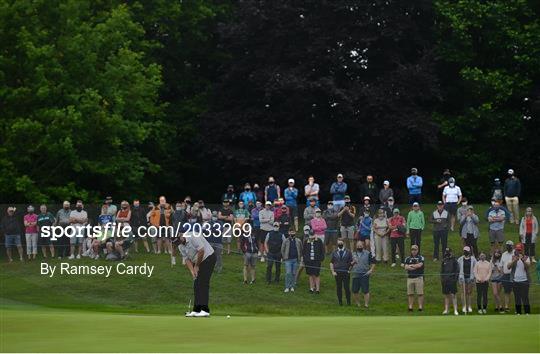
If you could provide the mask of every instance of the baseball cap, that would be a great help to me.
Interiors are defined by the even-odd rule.
[[[11,206],[7,208],[8,213],[10,211],[15,212],[16,208],[12,206]]]
[[[303,228],[304,231],[309,231],[311,229],[309,225],[305,225]]]
[[[368,196],[366,196],[362,199],[365,200],[369,200],[372,199]]]
[[[389,200],[394,201],[394,199],[391,195],[388,199]]]
[[[417,168],[411,168],[411,173],[415,173],[416,172],[417,173],[418,172]]]
[[[469,246],[464,246],[463,249],[463,251],[471,252],[469,251],[471,250]]]
[[[295,183],[295,180],[293,178],[289,178],[291,179],[288,179],[288,183]]]
[[[343,174],[339,173],[337,176],[337,178],[343,178]]]
[[[272,205],[272,202],[268,201],[267,202],[266,200],[265,205]]]
[[[413,205],[414,206],[419,206],[419,203],[418,202],[414,202]]]
[[[418,246],[416,245],[412,245],[411,248],[411,250],[416,249],[414,250],[418,250]]]
[[[508,245],[513,246],[514,245],[513,241],[509,240],[507,240],[505,244]]]
[[[393,211],[393,213],[398,213],[401,211],[397,208],[394,208]]]
[[[437,205],[443,205],[444,203],[443,202],[439,200],[437,203]]]
[[[388,185],[391,183],[387,180],[386,179],[383,183],[383,185]]]
[[[344,198],[346,200],[350,200],[350,196],[349,195],[345,195]]]
[[[514,174],[514,170],[512,169],[508,169],[507,173],[513,175]]]

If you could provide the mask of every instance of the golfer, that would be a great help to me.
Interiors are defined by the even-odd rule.
[[[213,249],[206,239],[200,235],[196,236],[189,232],[182,235],[179,239],[180,243],[178,247],[183,259],[183,262],[190,271],[194,280],[193,284],[194,290],[194,306],[192,311],[186,313],[185,317],[210,317],[210,311],[208,306],[209,298],[209,292],[210,280],[216,261],[216,256]]]

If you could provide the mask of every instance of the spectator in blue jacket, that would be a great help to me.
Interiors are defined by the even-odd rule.
[[[423,180],[421,176],[418,176],[418,172],[417,168],[411,168],[411,175],[407,179],[407,186],[409,193],[409,204],[411,205],[416,202],[421,203],[422,188],[423,184]]]
[[[330,193],[332,196],[334,203],[334,208],[339,211],[340,209],[344,207],[345,203],[345,196],[347,192],[348,185],[343,181],[344,177],[341,173],[337,175],[337,181],[331,184]]]
[[[250,183],[246,183],[244,187],[244,191],[240,194],[239,199],[243,201],[245,206],[247,207],[250,205],[255,205],[257,198],[255,194],[251,189],[251,187]]]
[[[295,231],[298,231],[298,206],[297,202],[298,194],[298,189],[294,187],[295,183],[294,179],[289,178],[288,183],[288,187],[284,191],[285,205],[289,208],[290,212],[290,216],[295,218],[294,219]]]

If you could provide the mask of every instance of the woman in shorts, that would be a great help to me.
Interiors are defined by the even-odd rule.
[[[472,256],[471,250],[469,246],[465,246],[463,249],[463,255],[458,259],[459,271],[459,282],[462,288],[462,311],[465,313],[472,313],[472,305],[471,300],[473,287],[475,282],[474,269],[476,265],[476,260],[474,256]]]
[[[459,274],[459,266],[450,248],[446,248],[444,252],[443,259],[441,263],[441,267],[440,274],[441,280],[442,292],[444,296],[444,308],[443,315],[447,315],[449,312],[450,301],[452,303],[454,311],[454,315],[459,315],[457,308],[457,300],[456,296],[457,290],[457,282]]]
[[[500,296],[502,293],[502,285],[503,271],[501,259],[502,254],[500,250],[496,249],[491,259],[491,265],[492,269],[491,276],[491,284],[493,295],[495,302],[495,311],[498,312],[504,313],[504,307]]]

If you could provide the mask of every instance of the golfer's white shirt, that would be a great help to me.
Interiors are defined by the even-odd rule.
[[[455,186],[454,188],[449,187],[451,186],[446,186],[443,191],[443,195],[444,195],[446,199],[445,198],[446,203],[457,203],[459,199],[460,196],[462,195],[461,190],[459,186]]]
[[[203,235],[195,236],[191,233],[186,233],[182,236],[184,236],[186,240],[186,244],[180,244],[178,248],[181,253],[183,260],[184,265],[188,259],[193,263],[195,263],[197,259],[197,254],[199,250],[204,249],[203,262],[208,256],[213,255],[214,251],[212,247],[205,238]]]

